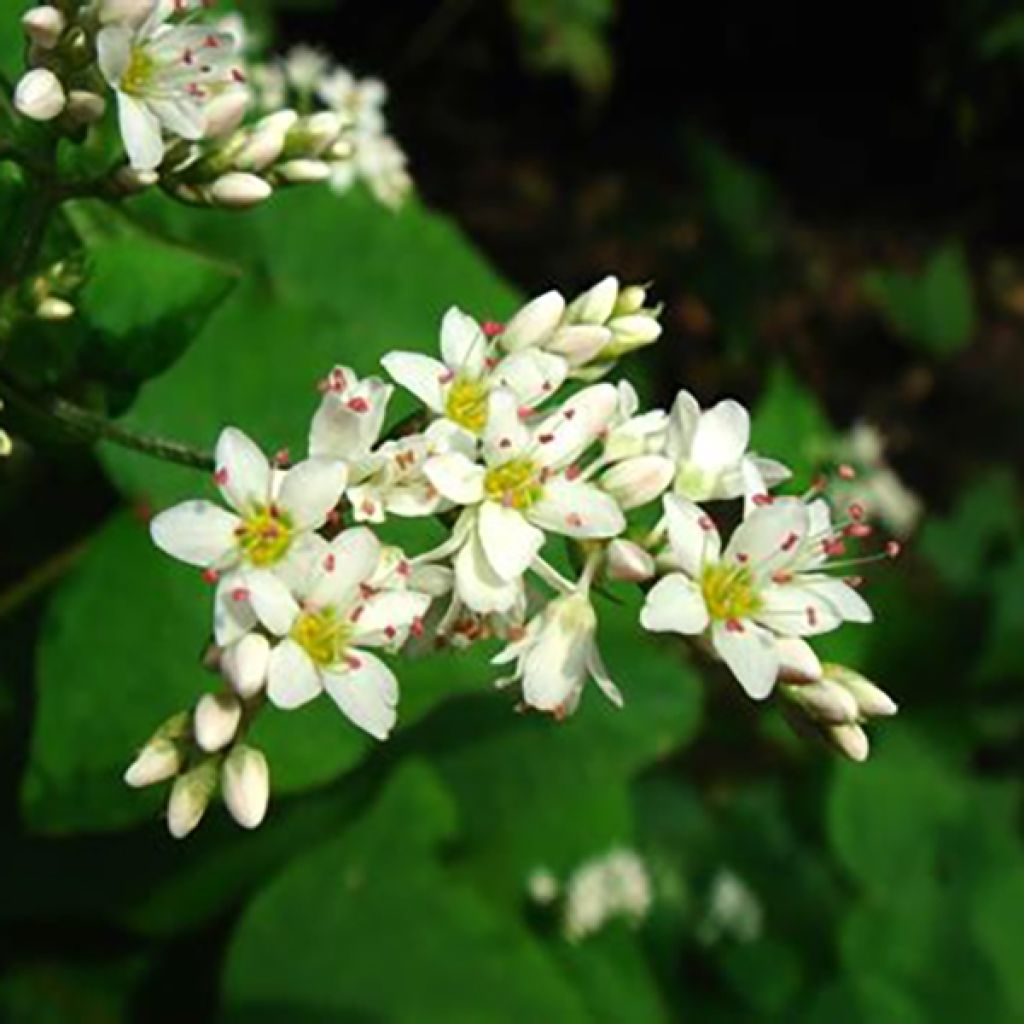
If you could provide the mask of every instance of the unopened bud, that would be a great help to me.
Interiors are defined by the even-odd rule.
[[[343,127],[343,122],[337,114],[331,111],[321,111],[307,118],[301,128],[300,134],[303,151],[310,156],[319,157],[327,151],[338,139]]]
[[[845,756],[856,762],[863,762],[869,757],[870,747],[868,736],[860,725],[852,724],[827,726],[824,732],[825,737],[833,747]]]
[[[61,11],[54,7],[49,5],[32,8],[22,16],[22,25],[26,34],[34,44],[44,50],[50,50],[56,46],[66,26],[66,20]]]
[[[14,102],[17,109],[22,115],[33,120],[43,122],[54,120],[63,110],[67,101],[63,87],[57,76],[47,69],[37,69],[29,72],[20,79],[15,92]]]
[[[780,688],[782,695],[815,721],[830,725],[855,724],[859,717],[856,701],[844,688],[829,680],[824,679],[815,682],[783,684]]]
[[[607,327],[587,324],[578,324],[559,328],[544,346],[547,351],[564,356],[572,367],[581,366],[589,362],[613,340],[613,334]]]
[[[288,132],[298,120],[298,114],[291,110],[284,110],[271,115],[263,119],[252,129],[244,143],[234,156],[234,166],[242,171],[263,171],[277,161],[283,152]]]
[[[275,174],[280,180],[290,184],[314,184],[326,181],[331,177],[331,169],[329,165],[321,160],[305,159],[297,159],[288,161],[275,168]]]
[[[261,824],[266,814],[269,800],[269,769],[267,760],[262,752],[252,747],[240,744],[233,749],[224,761],[221,773],[221,783],[224,802],[235,821],[244,828],[253,829]]]
[[[634,285],[623,288],[619,293],[614,308],[614,315],[623,316],[639,312],[644,306],[647,300],[648,288],[641,286]]]
[[[194,716],[194,729],[196,741],[199,747],[209,753],[217,752],[230,744],[235,736],[241,719],[242,707],[237,697],[232,694],[222,693],[220,694],[206,694],[198,701]]]
[[[123,779],[128,786],[135,788],[147,787],[167,780],[175,776],[181,769],[183,762],[178,744],[171,740],[153,738],[140,752],[124,774]]]
[[[36,308],[36,316],[41,320],[49,322],[60,322],[72,318],[75,313],[75,307],[67,301],[54,296],[50,296],[43,299]]]
[[[603,358],[611,359],[618,358],[657,340],[662,332],[662,326],[653,315],[646,313],[637,313],[614,318],[607,324],[613,335],[613,340],[606,350],[601,353]]]
[[[237,129],[243,120],[251,99],[250,91],[244,87],[228,88],[209,101],[205,108],[205,138],[215,139],[224,137]]]
[[[798,637],[779,637],[776,641],[776,647],[779,658],[779,678],[782,682],[797,683],[806,683],[818,681],[822,678],[822,665],[810,644]]]
[[[452,570],[444,566],[433,564],[421,564],[413,567],[408,582],[409,589],[435,597],[441,597],[451,592],[453,588],[454,576]]]
[[[250,633],[226,649],[222,654],[221,668],[228,681],[238,695],[244,699],[252,697],[261,692],[266,683],[267,673],[271,650],[268,639],[260,633]]]
[[[615,465],[603,475],[600,482],[603,490],[612,495],[624,510],[633,509],[655,500],[670,486],[675,474],[675,463],[665,456],[651,454],[629,458]]]
[[[93,92],[85,90],[72,90],[68,95],[68,99],[66,111],[68,116],[78,124],[83,125],[93,124],[102,118],[106,109],[106,102],[103,97]]]
[[[167,808],[167,823],[170,834],[177,839],[183,839],[198,826],[208,806],[217,782],[217,759],[209,758],[190,771],[176,779],[172,788]]]
[[[570,304],[566,312],[566,319],[571,323],[602,325],[612,316],[619,294],[619,283],[616,277],[608,276],[581,295]]]
[[[125,194],[132,194],[140,192],[155,185],[159,180],[159,173],[154,170],[139,170],[126,166],[118,170],[114,179],[116,186]]]
[[[861,717],[866,718],[894,716],[898,711],[898,706],[886,692],[855,671],[837,664],[828,663],[823,668],[825,678],[834,682],[850,694],[857,706]]]
[[[208,189],[209,198],[217,205],[229,209],[242,210],[256,206],[266,201],[273,193],[272,187],[263,179],[255,175],[241,172],[230,172],[217,179]]]
[[[501,344],[508,352],[540,345],[548,341],[560,325],[566,307],[564,298],[556,291],[552,290],[530,301],[509,320],[500,338]]]
[[[651,554],[635,542],[618,537],[610,543],[607,550],[606,573],[608,577],[614,580],[636,583],[645,582],[653,578],[656,572],[655,560]]]

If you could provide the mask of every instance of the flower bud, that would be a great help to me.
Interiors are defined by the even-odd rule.
[[[646,313],[638,313],[614,318],[607,325],[613,333],[613,340],[606,350],[601,353],[602,357],[608,359],[618,358],[657,340],[662,332],[662,326],[653,315]]]
[[[59,79],[51,71],[44,69],[37,69],[29,72],[20,79],[15,92],[14,102],[17,109],[22,115],[33,120],[43,122],[53,120],[64,110],[66,100],[64,89]]]
[[[824,734],[829,743],[838,751],[855,762],[863,762],[869,757],[870,747],[868,736],[858,724],[829,725],[825,730]]]
[[[75,313],[75,308],[71,303],[55,296],[50,296],[43,299],[36,308],[36,315],[38,319],[48,322],[59,322],[72,318]]]
[[[655,500],[669,487],[675,474],[675,463],[663,455],[651,454],[629,458],[615,465],[602,476],[600,483],[603,490],[612,495],[624,510],[633,509]]]
[[[66,26],[66,20],[61,11],[51,5],[33,7],[22,16],[22,25],[26,34],[35,45],[44,50],[53,49],[57,44]]]
[[[856,701],[843,687],[827,679],[823,679],[815,682],[783,684],[779,689],[782,695],[816,722],[829,725],[856,724],[859,716]]]
[[[138,170],[126,165],[118,170],[114,179],[116,187],[124,194],[135,194],[155,185],[159,180],[159,174],[156,170],[148,171]]]
[[[194,731],[197,744],[200,748],[208,753],[213,753],[222,749],[229,745],[235,737],[241,718],[242,708],[238,698],[232,694],[205,694],[199,701],[196,707],[194,717]]]
[[[234,156],[234,166],[243,171],[262,171],[278,160],[284,150],[287,134],[298,120],[298,114],[292,110],[283,110],[264,118],[252,129],[244,143]]]
[[[253,829],[261,824],[266,814],[269,800],[269,768],[266,758],[262,752],[252,747],[238,744],[225,759],[221,773],[221,783],[224,802],[235,821],[244,828]]]
[[[241,172],[230,172],[218,178],[208,189],[208,196],[217,205],[227,209],[244,210],[260,204],[270,198],[274,189],[263,179],[255,175]]]
[[[454,582],[454,575],[451,569],[444,566],[433,564],[414,565],[408,583],[409,589],[423,593],[435,598],[444,596],[452,591]]]
[[[312,184],[324,182],[331,177],[331,169],[328,164],[320,160],[304,159],[297,159],[288,161],[276,168],[275,173],[280,180],[290,184]]]
[[[500,342],[507,352],[543,344],[548,341],[558,327],[565,311],[565,299],[556,291],[552,290],[530,301],[510,319],[500,337]]]
[[[579,324],[604,325],[613,314],[619,294],[619,283],[616,277],[608,276],[581,295],[570,304],[566,312],[566,318],[570,323]]]
[[[798,637],[780,637],[775,641],[780,663],[779,677],[782,682],[797,683],[806,683],[818,681],[822,678],[822,665],[810,644]]]
[[[190,771],[176,779],[172,788],[168,804],[167,821],[169,832],[176,839],[183,839],[198,826],[208,806],[217,783],[217,759],[209,758]]]
[[[571,366],[580,366],[589,362],[613,340],[612,332],[607,327],[585,324],[579,324],[559,328],[550,340],[544,346],[547,351],[565,357]]]
[[[227,89],[209,101],[205,108],[205,138],[214,139],[221,138],[235,131],[243,120],[251,99],[250,91],[243,87]]]
[[[321,111],[307,118],[297,133],[300,137],[303,152],[314,157],[319,157],[329,149],[338,139],[343,127],[343,123],[339,115],[331,111]]]
[[[244,699],[252,697],[261,692],[266,683],[267,673],[271,650],[268,639],[260,633],[251,633],[224,650],[221,660],[221,670],[237,694]]]
[[[172,739],[154,738],[142,749],[124,774],[123,779],[128,786],[135,788],[142,788],[165,781],[175,776],[181,769],[183,761],[179,747]]]
[[[614,315],[621,316],[637,313],[643,308],[647,300],[648,289],[643,286],[634,285],[623,288],[619,293],[614,308]]]
[[[607,550],[606,573],[610,579],[635,583],[643,583],[653,578],[656,572],[655,560],[651,554],[635,542],[622,538],[617,538],[610,543]]]
[[[68,95],[67,114],[73,121],[80,125],[88,125],[94,123],[102,118],[106,109],[106,102],[103,97],[93,92],[85,90],[72,90]]]
[[[827,663],[823,668],[825,678],[836,683],[847,692],[855,703],[862,718],[887,717],[897,714],[898,706],[887,693],[858,673],[838,664]]]

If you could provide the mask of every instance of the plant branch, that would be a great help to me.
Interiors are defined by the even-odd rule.
[[[58,397],[33,399],[6,380],[0,384],[0,391],[11,400],[11,404],[59,426],[66,434],[85,442],[107,441],[161,460],[200,470],[212,471],[215,465],[212,454],[175,440],[133,430],[115,422],[102,415]]]

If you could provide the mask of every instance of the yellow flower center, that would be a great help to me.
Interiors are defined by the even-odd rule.
[[[236,530],[239,546],[244,558],[254,566],[263,567],[274,565],[282,559],[289,549],[293,536],[293,531],[290,519],[273,506],[256,506]]]
[[[711,619],[721,621],[741,621],[756,613],[763,605],[755,589],[752,574],[747,567],[715,563],[705,567],[702,573],[700,584],[705,603]]]
[[[129,62],[121,81],[121,88],[124,92],[137,95],[145,92],[150,84],[156,67],[155,61],[143,47],[133,47]]]
[[[475,434],[481,433],[486,425],[487,419],[489,390],[484,382],[470,378],[458,377],[452,384],[446,400],[445,409],[447,418]]]
[[[352,632],[351,624],[343,619],[339,619],[333,609],[325,609],[319,612],[303,611],[291,630],[291,638],[304,649],[309,656],[318,666],[325,667],[335,665],[345,660]]]
[[[543,488],[538,478],[537,469],[531,460],[524,458],[516,458],[489,470],[485,476],[484,486],[487,497],[509,507],[521,510],[529,509],[542,495]]]

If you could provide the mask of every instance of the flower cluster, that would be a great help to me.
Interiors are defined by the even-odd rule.
[[[113,106],[127,161],[105,185],[110,194],[126,194],[157,184],[183,202],[237,209],[251,207],[268,199],[276,187],[329,181],[340,192],[362,179],[381,202],[396,207],[412,187],[404,154],[387,132],[383,116],[384,86],[375,80],[358,81],[314,51],[297,50],[281,64],[246,66],[244,25],[236,15],[214,23],[207,16],[208,0],[93,0],[78,4],[52,2],[29,9],[21,21],[29,41],[29,71],[18,81],[13,104],[25,118],[48,123],[72,141],[83,141],[90,126],[100,122]],[[249,123],[246,114],[256,106],[264,115]],[[269,90],[268,80],[280,77],[280,88]]]
[[[634,388],[601,380],[621,356],[660,337],[659,313],[644,289],[608,277],[569,303],[554,290],[529,302],[506,323],[483,322],[454,307],[443,316],[438,355],[396,350],[381,360],[393,383],[336,366],[323,381],[304,460],[267,457],[241,430],[226,428],[217,443],[214,478],[222,502],[195,499],[158,514],[150,527],[159,548],[201,571],[215,587],[211,628],[224,690],[202,700],[184,728],[164,729],[139,756],[159,771],[130,770],[129,781],[142,783],[177,775],[169,816],[176,835],[197,821],[220,771],[236,820],[252,825],[266,807],[267,768],[245,741],[247,723],[267,704],[288,711],[326,694],[355,726],[382,741],[395,725],[400,690],[387,656],[444,645],[467,647],[496,637],[503,642],[492,663],[509,668],[500,685],[513,688],[525,707],[563,719],[576,709],[591,678],[614,705],[625,702],[598,650],[599,618],[592,596],[597,581],[621,581],[647,590],[639,622],[648,632],[680,634],[727,668],[750,697],[762,700],[777,688],[817,734],[851,756],[863,756],[850,739],[866,717],[888,713],[880,691],[821,664],[808,640],[848,622],[868,623],[872,617],[845,552],[872,533],[856,503],[837,521],[819,485],[801,497],[771,493],[789,475],[785,466],[750,450],[750,415],[732,399],[703,410],[689,392],[680,392],[669,410],[642,410]],[[378,536],[393,518],[426,518],[443,523],[446,536],[431,550],[406,553]],[[395,384],[419,401],[421,412],[387,432],[385,427]],[[558,554],[567,544],[575,552],[573,579]],[[242,764],[250,766],[245,800],[238,796]],[[842,689],[842,719],[831,702]],[[727,540],[720,529],[739,519]]]

